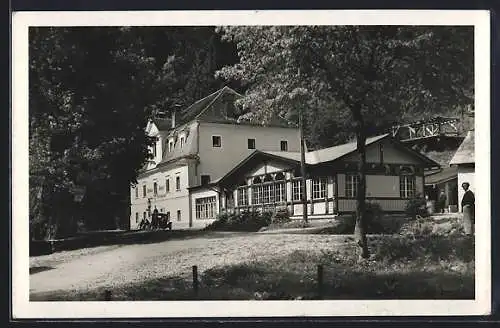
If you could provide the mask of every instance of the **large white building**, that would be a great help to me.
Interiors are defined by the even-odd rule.
[[[146,128],[148,135],[156,138],[156,144],[150,149],[154,157],[139,175],[137,185],[131,186],[131,208],[130,229],[137,229],[142,219],[148,219],[155,208],[160,212],[166,213],[172,220],[174,229],[193,227],[203,227],[214,219],[220,206],[218,194],[215,189],[198,187],[207,186],[225,175],[237,164],[256,150],[279,152],[298,152],[300,148],[299,129],[281,124],[261,126],[238,122],[236,118],[238,114],[233,102],[242,95],[227,87],[225,87],[196,102],[180,112],[174,112],[171,118],[153,120],[149,122]]]

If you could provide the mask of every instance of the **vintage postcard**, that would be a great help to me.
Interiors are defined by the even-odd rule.
[[[349,10],[273,11],[15,12],[12,17],[12,302],[14,318],[128,318],[437,315],[485,315],[491,311],[490,214],[490,24],[489,11]]]

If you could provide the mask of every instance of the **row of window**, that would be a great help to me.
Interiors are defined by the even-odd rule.
[[[212,141],[213,147],[221,147],[222,145],[222,141],[221,136],[212,136]],[[247,148],[250,149],[256,149],[256,139],[254,138],[249,138],[247,141]],[[288,142],[285,140],[281,140],[280,143],[280,147],[281,151],[288,151]],[[168,151],[168,152],[172,152],[174,150],[175,144],[174,140],[170,140],[167,147]],[[182,149],[185,143],[185,137],[183,136],[179,138],[180,148]],[[156,157],[157,155],[157,143],[155,143],[152,148],[153,148],[153,156]]]
[[[170,180],[168,177],[165,181],[165,193],[166,193],[170,192]],[[156,196],[158,195],[158,183],[154,181],[153,186],[153,195]],[[147,187],[145,183],[142,187],[142,196],[144,199],[147,195]],[[176,191],[180,191],[180,178],[178,175],[176,178]],[[136,185],[136,187],[134,187],[135,191],[135,198],[139,198],[139,189]]]
[[[213,147],[217,147],[217,148],[222,146],[221,136],[212,136],[212,141]],[[254,138],[248,138],[247,141],[247,148],[250,149],[256,149],[256,139]],[[280,147],[281,151],[288,151],[288,142],[285,140],[281,140],[280,143]]]
[[[177,221],[181,221],[181,210],[177,210]],[[135,214],[135,219],[136,223],[139,223],[139,214],[137,211]],[[146,220],[147,218],[147,212],[143,212],[143,220]],[[168,211],[167,210],[166,215],[168,220],[170,220],[170,212]],[[163,213],[163,209],[160,209],[160,213]]]
[[[286,192],[285,183],[281,181],[273,182],[265,182],[260,185],[260,178],[258,181],[259,184],[255,184],[256,179],[251,187],[252,193],[252,204],[256,205],[273,203],[286,201]],[[400,198],[410,198],[414,196],[416,192],[415,176],[405,175],[400,177]],[[314,200],[319,199],[323,199],[327,197],[327,178],[321,177],[312,180],[312,197]],[[356,198],[358,193],[359,175],[346,175],[345,196],[349,198]],[[292,181],[292,201],[301,201],[302,197],[302,180],[296,179]],[[248,187],[239,187],[237,190],[237,196],[238,206],[246,206],[249,204],[248,193]]]

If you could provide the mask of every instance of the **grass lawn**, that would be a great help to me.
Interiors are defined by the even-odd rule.
[[[289,238],[308,238],[309,248],[294,248],[294,244],[273,244],[279,235],[260,235],[253,246],[271,247],[288,247],[289,252],[276,252],[275,256],[255,256],[243,258],[245,253],[240,250],[241,258],[233,263],[220,265],[204,265],[205,270],[199,273],[199,290],[197,296],[193,291],[189,274],[172,274],[112,287],[112,300],[188,300],[199,299],[210,300],[300,299],[474,299],[474,249],[473,240],[459,234],[447,236],[431,234],[414,238],[396,235],[372,236],[369,240],[372,257],[360,263],[355,252],[353,241],[346,237],[347,241],[331,247],[321,247],[313,242],[313,235],[297,235]],[[30,297],[31,301],[40,300],[102,300],[107,287],[99,287],[88,290],[70,290],[41,293]],[[319,290],[317,281],[317,264],[323,265],[323,284]],[[228,240],[227,245],[233,244]]]

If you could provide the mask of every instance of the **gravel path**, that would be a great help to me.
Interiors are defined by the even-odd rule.
[[[196,264],[201,272],[212,267],[254,260],[263,260],[267,258],[286,255],[296,250],[311,250],[312,246],[316,250],[331,249],[345,242],[345,236],[296,234],[221,233],[211,233],[204,236],[182,240],[172,240],[151,244],[143,244],[120,246],[109,246],[98,248],[58,253],[34,258],[30,258],[30,267],[37,266],[48,266],[52,269],[30,275],[30,294],[34,294],[62,290],[85,290],[100,287],[112,287],[152,279],[171,276],[183,276],[188,277],[191,273],[191,266]]]

